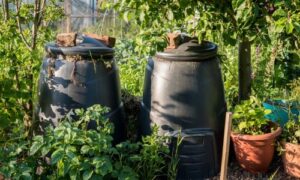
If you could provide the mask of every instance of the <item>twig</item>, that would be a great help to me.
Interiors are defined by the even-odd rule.
[[[18,0],[15,0],[16,8],[16,15],[17,25],[19,32],[21,38],[26,47],[30,50],[28,51],[32,51],[33,50],[29,44],[29,43],[26,39],[23,33],[23,30],[22,30],[20,21],[19,16],[20,5]]]
[[[39,13],[40,13],[40,14],[38,22],[38,26],[40,26],[41,23],[44,15],[46,4],[46,0],[43,0],[41,6]]]

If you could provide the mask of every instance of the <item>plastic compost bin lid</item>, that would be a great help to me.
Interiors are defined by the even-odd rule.
[[[205,41],[204,41],[200,44],[199,45],[198,40],[194,39],[191,40],[178,46],[178,48],[174,49],[167,49],[166,48],[164,52],[157,52],[155,56],[155,57],[164,59],[169,60],[186,61],[193,60],[191,61],[196,61],[207,60],[216,56],[217,54],[217,45],[211,42]]]
[[[73,56],[77,55],[86,57],[105,56],[113,56],[114,53],[114,49],[107,46],[103,43],[100,41],[93,38],[87,36],[83,34],[78,34],[76,40],[76,46],[68,47],[62,47],[57,44],[58,43],[52,42],[48,43],[45,45],[45,49],[49,54],[56,55],[68,55]]]

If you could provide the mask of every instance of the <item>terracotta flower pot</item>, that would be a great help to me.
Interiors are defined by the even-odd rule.
[[[282,129],[277,125],[277,129],[273,132],[261,135],[244,135],[231,132],[231,136],[233,143],[236,157],[241,167],[252,173],[266,172],[272,160],[274,152],[274,145],[276,137],[278,137],[281,133]]]
[[[285,150],[285,151],[282,156],[283,160],[283,161],[285,172],[292,176],[299,178],[300,178],[300,145],[289,143],[285,143],[283,142],[282,144]]]

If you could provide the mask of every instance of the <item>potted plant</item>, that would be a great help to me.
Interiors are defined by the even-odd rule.
[[[270,110],[265,110],[262,106],[261,102],[255,97],[251,96],[249,100],[244,101],[239,105],[236,106],[234,111],[233,118],[233,123],[232,127],[231,136],[233,143],[236,157],[241,167],[252,173],[265,172],[268,168],[272,160],[274,152],[274,143],[276,138],[280,135],[281,131],[281,127],[277,124],[267,119],[266,119],[265,115],[270,113]]]
[[[292,176],[299,178],[300,178],[300,116],[298,116],[298,120],[295,121],[293,118],[288,121],[285,125],[283,129],[283,132],[281,136],[282,138],[281,143],[283,152],[282,156],[285,172]]]

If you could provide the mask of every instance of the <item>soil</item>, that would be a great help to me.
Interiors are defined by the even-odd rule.
[[[267,172],[266,173],[252,174],[242,169],[235,160],[229,163],[227,175],[228,175],[227,179],[230,180],[296,180],[298,179],[289,175],[284,172],[283,164],[280,156],[275,156]],[[215,176],[217,177],[210,178],[207,180],[219,180],[219,176]]]

